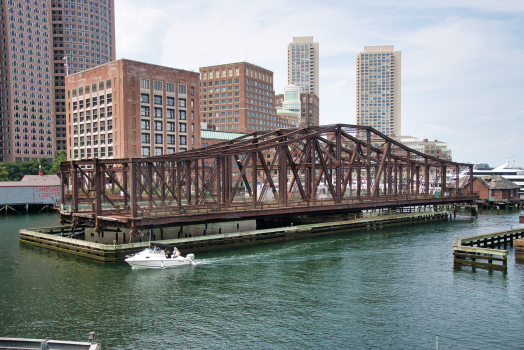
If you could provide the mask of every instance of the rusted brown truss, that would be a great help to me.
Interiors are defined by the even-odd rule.
[[[73,221],[91,221],[95,226],[117,225],[128,227],[175,224],[179,222],[205,220],[212,217],[232,218],[276,209],[280,213],[310,212],[315,207],[349,208],[356,203],[371,203],[415,199],[429,199],[462,197],[461,189],[449,188],[450,182],[458,183],[459,173],[468,169],[472,175],[472,165],[452,162],[420,153],[397,142],[369,127],[339,124],[327,126],[285,129],[262,133],[252,133],[230,141],[204,148],[168,155],[144,158],[101,160],[97,159],[65,162],[61,164],[62,180],[62,218]]]

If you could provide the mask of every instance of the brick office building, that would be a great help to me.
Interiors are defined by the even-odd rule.
[[[66,106],[65,75],[72,74],[112,61],[116,59],[115,46],[115,21],[114,0],[51,0],[51,11],[53,52],[52,59],[53,66],[54,106],[56,129],[56,151],[66,149]],[[67,58],[67,67],[64,66]]]
[[[273,72],[255,65],[245,62],[234,63],[204,67],[200,68],[201,83],[200,90],[200,109],[202,121],[206,123],[208,128],[222,131],[251,133],[255,131],[265,131],[283,128],[289,128],[294,127],[287,120],[279,117],[276,113],[273,85]]]
[[[199,73],[128,60],[122,59],[74,74],[66,76],[67,144],[68,148],[67,155],[69,160],[92,158],[119,158],[144,157],[174,153],[200,147],[200,116],[198,112],[199,98],[198,90],[199,84]]]

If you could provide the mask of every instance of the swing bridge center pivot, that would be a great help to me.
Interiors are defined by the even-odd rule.
[[[284,129],[261,133],[256,132],[222,143],[185,152],[153,157],[122,159],[94,159],[63,162],[61,166],[61,219],[73,225],[88,225],[102,231],[105,227],[129,228],[133,233],[143,229],[200,223],[297,215],[315,215],[352,212],[368,209],[394,208],[406,206],[442,205],[474,201],[478,196],[464,196],[464,189],[457,185],[460,173],[468,170],[471,178],[473,165],[436,158],[414,150],[367,126],[337,124],[327,126]]]

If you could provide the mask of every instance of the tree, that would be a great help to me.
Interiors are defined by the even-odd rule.
[[[57,174],[60,170],[60,162],[64,162],[67,161],[67,155],[65,150],[60,150],[54,159],[52,166],[50,169],[47,173],[50,174]]]
[[[4,165],[2,164],[0,164],[0,181],[9,181],[9,175]]]
[[[41,158],[40,158],[39,162],[38,162],[41,167],[42,170],[44,174],[49,174],[50,168],[51,170],[52,164],[46,159],[48,158],[43,157]]]

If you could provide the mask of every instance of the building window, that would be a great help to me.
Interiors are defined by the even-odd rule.
[[[150,115],[150,110],[148,106],[141,106],[141,116],[144,117],[149,117]]]
[[[185,85],[179,85],[179,94],[187,94],[187,86]]]
[[[141,120],[141,130],[150,130],[150,121],[148,120]],[[101,132],[102,130],[102,121],[101,123]]]
[[[141,103],[145,103],[149,104],[149,94],[143,94],[142,92],[141,97]]]
[[[174,97],[166,97],[166,102],[167,106],[175,106],[174,99]]]
[[[144,157],[149,157],[150,155],[150,147],[142,147],[141,152],[141,156]]]
[[[186,120],[187,118],[187,116],[186,111],[182,110],[179,110],[179,119],[182,120]]]
[[[141,136],[141,141],[142,143],[146,143],[149,144],[150,142],[150,134],[148,133],[142,133]]]
[[[175,88],[175,84],[171,83],[166,83],[166,90],[167,92],[171,92],[174,93],[175,91],[174,92]]]
[[[163,144],[163,135],[161,134],[155,134],[155,144]]]
[[[186,108],[186,99],[180,98],[179,99],[179,107]]]
[[[179,123],[179,132],[184,133],[188,132],[187,131],[186,127],[186,123]]]
[[[162,127],[163,123],[162,121],[156,121],[154,122],[155,130],[156,131],[162,131]]]
[[[159,147],[155,147],[155,156],[159,156],[163,155],[163,148]]]
[[[140,88],[143,89],[148,89],[150,88],[149,84],[149,80],[147,79],[140,79]]]
[[[170,132],[175,132],[175,123],[173,122],[167,122],[167,131]]]
[[[161,106],[162,102],[162,96],[158,95],[154,95],[154,104],[160,104]]]
[[[175,145],[175,140],[176,136],[174,135],[167,135],[167,144],[170,145]]]
[[[173,109],[168,109],[166,110],[167,114],[167,118],[170,119],[175,119],[175,110]]]
[[[161,91],[163,90],[163,83],[160,81],[153,81],[154,83],[154,90]]]
[[[187,145],[187,136],[183,135],[180,135],[179,138],[179,142],[180,140],[179,144],[182,145]]]
[[[157,118],[162,118],[162,108],[154,108],[154,117]]]

